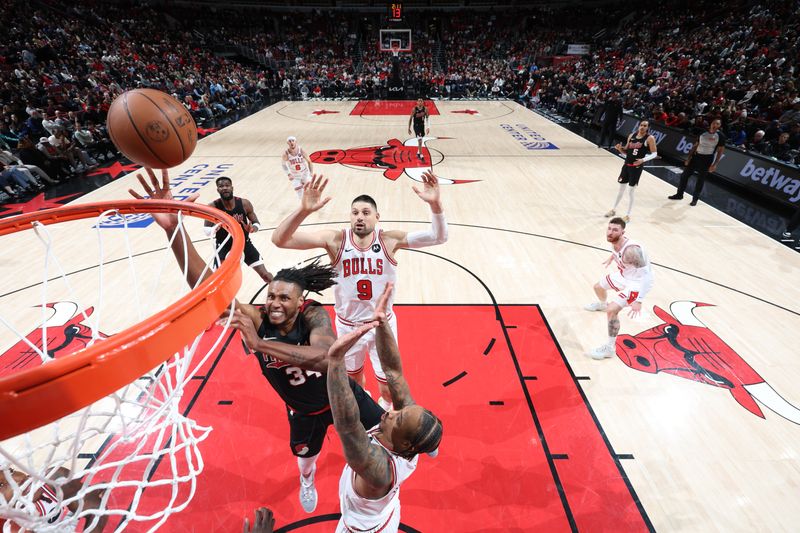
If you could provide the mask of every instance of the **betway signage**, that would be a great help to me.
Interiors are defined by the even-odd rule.
[[[726,146],[724,154],[715,174],[759,193],[778,200],[789,205],[800,206],[800,170],[765,157]],[[655,137],[659,154],[685,161],[697,139],[693,134],[658,124],[651,123],[650,133]],[[626,114],[617,122],[617,133],[626,136],[635,131],[638,125],[639,118]]]

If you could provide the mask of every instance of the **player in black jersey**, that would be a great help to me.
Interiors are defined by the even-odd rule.
[[[417,100],[417,104],[412,110],[409,120],[408,129],[408,133],[411,134],[412,124],[413,123],[414,134],[418,140],[418,151],[417,156],[419,159],[423,159],[422,149],[423,137],[430,133],[429,122],[429,114],[422,98]]]
[[[623,218],[624,222],[629,222],[634,200],[634,193],[643,170],[644,163],[657,157],[657,148],[654,136],[649,134],[649,123],[646,119],[639,123],[637,132],[629,135],[625,145],[617,143],[615,147],[619,152],[625,155],[625,161],[618,177],[619,189],[614,206],[605,214],[606,218],[615,216],[617,207],[621,200],[627,184],[629,192],[629,203],[627,213]]]
[[[304,298],[305,291],[319,292],[335,284],[336,272],[330,267],[314,262],[302,268],[281,269],[268,286],[266,305],[262,307],[236,302],[231,327],[239,330],[245,343],[255,354],[264,375],[286,405],[290,428],[290,445],[301,473],[300,502],[306,512],[313,512],[317,503],[317,494],[314,484],[315,464],[328,428],[333,422],[328,399],[326,374],[328,365],[327,353],[335,338],[329,314],[318,303]],[[204,273],[205,263],[190,240],[179,231],[177,214],[152,213],[153,218],[166,231],[168,239],[175,235],[171,247],[180,267],[187,272],[187,282],[194,288]],[[361,387],[351,380],[350,385],[359,405],[361,420],[365,427],[371,427],[378,423],[384,412]],[[151,169],[146,169],[150,179],[149,184],[139,173],[138,178],[146,194],[153,199],[172,199],[167,170],[163,171],[160,183]],[[128,190],[135,198],[144,199],[135,190]],[[187,200],[196,201],[197,193]]]
[[[249,234],[260,230],[260,225],[251,202],[247,199],[234,196],[232,181],[229,177],[221,176],[216,179],[216,185],[220,198],[208,204],[230,215],[241,225],[246,239],[244,251],[245,263],[258,273],[265,283],[269,283],[272,279],[272,274],[266,269],[261,255],[250,240]],[[214,231],[214,225],[209,221],[205,221],[204,228],[207,235],[215,234],[216,244],[220,261],[226,257],[230,251],[232,243],[228,233],[224,230]]]

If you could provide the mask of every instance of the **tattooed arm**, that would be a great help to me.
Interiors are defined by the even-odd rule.
[[[335,339],[329,315],[320,305],[314,305],[307,308],[303,314],[310,331],[310,346],[304,346],[292,345],[277,341],[261,339],[258,335],[253,317],[236,310],[230,326],[241,332],[243,340],[250,350],[257,351],[293,365],[308,370],[326,373],[328,369],[327,353]],[[298,315],[298,320],[303,318]]]
[[[381,323],[376,329],[376,349],[389,387],[394,409],[399,410],[406,406],[414,405],[415,403],[411,395],[409,387],[403,375],[402,363],[396,341],[392,330],[386,318],[386,304],[393,289],[393,284],[389,282],[376,307],[376,319]]]
[[[365,333],[374,327],[376,323],[370,323],[338,339],[330,349],[327,379],[327,388],[335,428],[340,438],[347,463],[362,481],[360,495],[369,498],[379,498],[385,495],[392,486],[393,478],[390,458],[384,449],[376,445],[370,444],[366,431],[360,420],[360,412],[350,385],[344,362],[344,356],[348,349]]]

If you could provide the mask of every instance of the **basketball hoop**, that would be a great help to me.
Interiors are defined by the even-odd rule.
[[[390,46],[390,50],[393,56],[394,57],[398,57],[400,53],[401,50],[399,42],[393,42]]]
[[[186,507],[194,494],[196,479],[204,467],[198,446],[211,430],[184,416],[178,404],[186,384],[221,344],[231,318],[221,327],[214,323],[232,305],[240,285],[244,236],[239,224],[230,216],[208,206],[176,201],[134,200],[68,206],[0,220],[0,234],[18,251],[44,245],[44,274],[40,286],[42,320],[30,334],[19,333],[5,304],[0,312],[0,354],[5,355],[19,348],[26,355],[14,364],[22,369],[8,371],[8,365],[0,365],[0,477],[14,492],[9,501],[0,494],[0,519],[34,531],[71,531],[84,519],[93,529],[101,517],[119,516],[118,531],[133,521],[157,520],[154,530],[172,514]],[[229,233],[232,244],[229,254],[208,277],[191,290],[184,281],[185,293],[171,304],[161,305],[168,291],[158,286],[169,272],[176,272],[171,246],[178,234],[185,235],[186,217],[211,222]],[[60,286],[76,300],[71,283],[56,250],[64,235],[72,235],[94,217],[99,247],[97,301],[77,314],[78,304],[58,300]],[[149,291],[137,270],[131,244],[131,220],[145,220],[149,213],[177,213],[179,224],[162,261],[162,271],[155,274]],[[140,497],[145,488],[170,486],[173,494],[155,510],[139,511]],[[135,323],[110,336],[100,320],[118,320],[129,303]],[[84,344],[72,353],[55,356],[59,332]],[[47,513],[37,510],[36,501],[45,486],[56,495],[57,505]],[[115,299],[114,312],[103,318],[104,285]],[[48,328],[53,317],[69,305],[75,306],[69,317]],[[170,469],[165,478],[154,475],[161,460],[169,459]],[[87,508],[83,499],[101,494],[99,507]],[[131,280],[117,280],[112,274],[128,270]],[[104,250],[116,250],[122,257],[106,259]],[[64,490],[68,482],[72,488],[78,481],[80,488],[71,495]],[[108,230],[108,216],[122,221]],[[12,471],[24,473],[24,481],[12,479]],[[86,246],[78,248],[78,257],[89,251]],[[62,510],[77,506],[70,516]],[[115,283],[133,294],[122,294]],[[51,268],[61,273],[51,279]],[[205,265],[210,271],[214,256]]]

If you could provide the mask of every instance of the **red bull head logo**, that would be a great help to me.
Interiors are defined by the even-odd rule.
[[[444,137],[423,137],[422,158],[418,157],[418,141],[415,137],[402,142],[397,139],[390,139],[385,145],[345,149],[332,149],[316,151],[310,155],[311,162],[319,164],[334,164],[338,163],[347,166],[383,170],[384,177],[390,180],[395,180],[404,174],[411,179],[418,182],[423,182],[422,176],[425,171],[429,170],[441,160],[434,162],[431,151],[427,145],[427,141],[437,139],[448,139]],[[443,184],[455,184],[470,183],[479,180],[456,180],[439,177],[439,182]]]
[[[728,390],[735,400],[743,407],[763,419],[764,414],[756,401],[783,417],[800,425],[800,410],[782,397],[739,355],[694,315],[694,310],[711,304],[686,301],[677,301],[670,305],[671,315],[659,307],[654,307],[654,312],[664,323],[633,336],[627,335],[618,335],[616,347],[618,357],[629,367],[647,373],[666,373]]]
[[[15,373],[26,368],[42,364],[43,358],[50,359],[65,356],[84,348],[94,340],[99,340],[108,336],[98,332],[96,339],[92,334],[92,328],[83,323],[93,314],[93,306],[80,313],[79,308],[74,302],[64,301],[47,304],[46,308],[51,309],[50,316],[42,324],[10,348],[0,355],[0,375]]]

